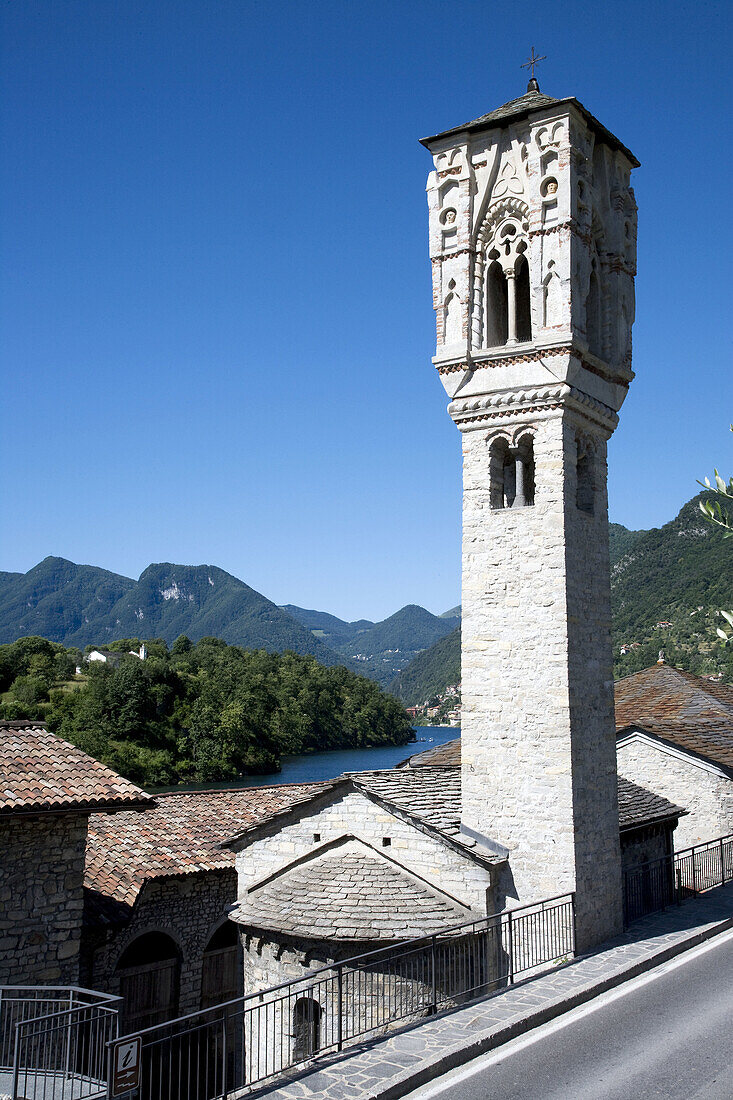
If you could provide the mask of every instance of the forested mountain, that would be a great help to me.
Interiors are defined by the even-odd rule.
[[[139,648],[140,636],[111,644],[120,657],[84,665],[81,676],[74,673],[82,654],[40,637],[25,637],[10,645],[0,645],[0,717],[6,719],[44,719],[52,730],[131,779],[149,785],[231,779],[244,773],[276,771],[282,754],[407,742],[412,731],[399,701],[381,691],[377,684],[341,666],[326,668],[312,657],[241,649],[209,636],[195,644],[181,635],[170,648],[158,639],[146,640],[147,656],[144,660],[126,651]]]
[[[721,647],[715,633],[718,608],[733,609],[733,539],[724,539],[721,531],[706,523],[698,508],[702,493],[683,506],[676,518],[658,529],[633,531],[617,524],[609,524],[611,569],[612,623],[615,673],[617,677],[649,666],[656,661],[661,648],[667,662],[700,675],[722,673],[726,682],[733,682],[733,646]],[[425,652],[418,655],[392,683],[389,688],[410,706],[426,701],[460,679],[460,631],[455,631]],[[630,647],[623,655],[621,647]]]
[[[417,655],[393,681],[389,686],[389,690],[400,698],[408,705],[415,705],[431,699],[450,685],[461,682],[461,629],[460,625],[428,649]]]
[[[385,686],[418,654],[454,628],[456,619],[452,611],[443,616],[436,616],[416,605],[407,605],[383,621],[376,623],[366,620],[347,622],[326,613],[287,605],[284,608],[343,657],[354,661],[359,671]]]
[[[79,565],[58,557],[47,557],[25,574],[15,573],[0,573],[0,642],[11,642],[24,635],[41,635],[55,641],[76,645],[78,636],[83,636],[89,641],[96,641],[100,631],[99,640],[113,635],[107,631],[114,606],[136,583],[131,579],[94,566]]]
[[[166,563],[148,566],[137,581],[98,568],[49,557],[25,574],[0,573],[0,643],[10,643],[23,636],[40,636],[67,646],[107,645],[115,639],[138,636],[158,637],[170,644],[183,633],[194,641],[211,636],[245,648],[312,655],[326,666],[343,664],[385,685],[417,654],[453,628],[456,619],[436,616],[424,609],[410,604],[379,624],[365,619],[348,623],[329,613],[287,605],[281,608],[237,578],[214,566],[185,566]]]
[[[60,558],[47,558],[26,574],[5,574],[0,580],[0,642],[9,643],[22,636],[38,635],[67,646],[105,645],[115,639],[134,636],[159,637],[171,644],[181,633],[194,640],[213,635],[231,644],[279,653],[287,649],[314,656],[324,665],[343,663],[343,659],[283,610],[237,578],[214,566],[183,566],[166,563],[148,566],[137,581],[95,567],[78,565]]]
[[[356,636],[375,625],[372,621],[363,619],[352,622],[348,622],[326,612],[301,608],[295,605],[283,605],[282,609],[311,631],[331,647],[336,649],[344,645],[349,645]]]

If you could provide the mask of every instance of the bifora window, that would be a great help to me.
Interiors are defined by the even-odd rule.
[[[510,445],[509,441],[503,438],[497,438],[490,445],[490,487],[491,507],[495,509],[524,507],[534,505],[535,487],[535,470],[533,440],[530,434],[519,439],[516,445]]]

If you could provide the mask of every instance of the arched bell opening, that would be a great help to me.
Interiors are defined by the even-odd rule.
[[[602,356],[602,332],[601,301],[599,281],[595,267],[590,276],[589,289],[586,301],[586,335],[589,351],[598,356]]]
[[[506,345],[508,337],[508,295],[507,280],[501,265],[497,260],[493,260],[488,269],[486,277],[486,347],[493,347]]]
[[[519,255],[515,267],[516,319],[516,337],[519,342],[531,341],[532,337],[529,265],[525,255]]]
[[[505,438],[500,437],[492,441],[490,448],[490,503],[492,509],[525,507],[534,504],[535,490],[535,472],[533,442],[532,435],[525,435],[512,447]]]
[[[578,453],[576,469],[576,505],[578,509],[590,514],[594,514],[595,496],[595,484],[592,451],[579,440],[578,445]]]

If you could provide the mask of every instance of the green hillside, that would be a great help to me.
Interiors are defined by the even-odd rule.
[[[349,644],[359,634],[375,625],[372,621],[363,619],[352,622],[348,622],[326,612],[301,608],[295,605],[288,604],[281,608],[330,646],[334,648]]]
[[[447,686],[458,683],[461,679],[461,628],[459,626],[428,649],[418,654],[390,684],[389,690],[400,698],[408,705],[414,705],[425,702],[444,690]]]
[[[620,525],[610,523],[612,624],[615,676],[623,676],[655,663],[661,648],[668,662],[698,674],[722,674],[726,682],[733,682],[733,646],[721,647],[715,633],[718,608],[733,609],[733,541],[705,522],[698,508],[702,493],[684,505],[677,517],[660,528],[647,531],[631,531]],[[415,705],[444,691],[447,686],[460,680],[460,633],[458,629],[419,655],[392,681],[391,688],[407,705]],[[635,644],[622,656],[621,646]],[[671,622],[671,627],[657,627],[658,622]]]

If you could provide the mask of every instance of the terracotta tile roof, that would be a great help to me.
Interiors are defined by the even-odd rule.
[[[0,813],[77,809],[141,805],[150,804],[150,796],[121,776],[49,731],[43,723],[32,722],[0,721]]]
[[[90,817],[85,870],[85,884],[89,891],[118,903],[132,905],[146,879],[230,868],[234,866],[234,853],[219,846],[226,836],[245,831],[329,788],[333,783],[305,784],[175,793],[157,796],[157,804],[140,813],[123,812],[110,817],[96,813]],[[105,903],[94,901],[95,911],[104,912]]]
[[[616,723],[618,729],[647,719],[681,721],[687,722],[702,719],[726,719],[733,722],[733,686],[707,680],[667,665],[656,665],[619,680],[615,686]]]
[[[245,926],[315,939],[372,942],[403,939],[431,934],[472,919],[473,913],[415,876],[406,873],[392,861],[381,857],[360,842],[353,840],[288,869],[259,886],[255,886],[233,914],[234,921]]]
[[[677,818],[689,812],[666,799],[620,776],[618,780],[619,812],[620,831],[643,827],[672,818]]]

